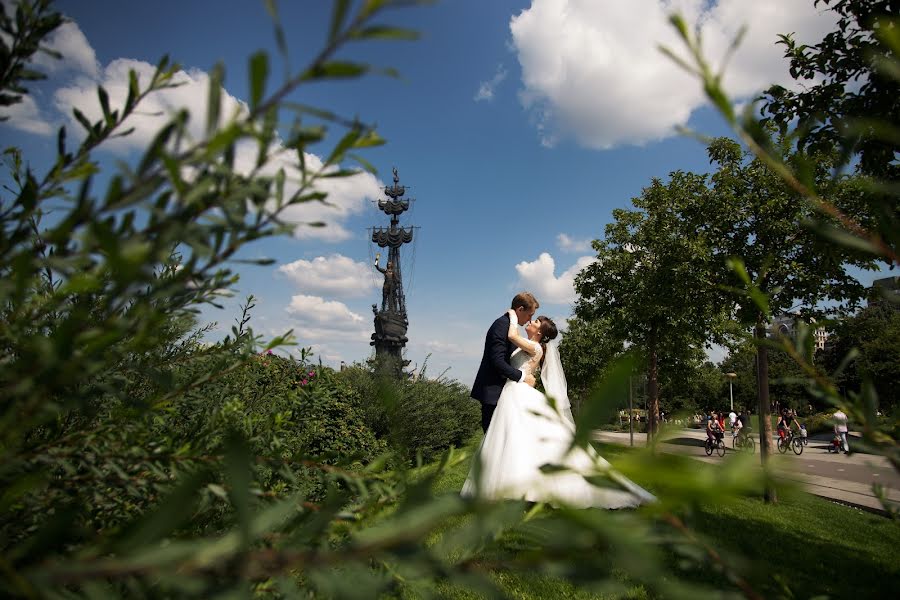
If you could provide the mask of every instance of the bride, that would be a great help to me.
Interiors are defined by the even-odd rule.
[[[470,472],[461,492],[463,496],[490,499],[508,498],[585,508],[590,507],[617,508],[632,507],[655,500],[654,496],[610,468],[610,464],[591,448],[571,447],[575,429],[567,394],[567,386],[557,347],[548,343],[559,335],[554,322],[546,316],[540,316],[525,325],[527,340],[519,335],[516,314],[511,310],[508,337],[517,347],[510,360],[513,367],[532,374],[541,366],[541,380],[547,393],[555,402],[555,408],[544,394],[525,383],[508,381],[503,389],[490,425],[474,458]],[[603,476],[610,478],[611,487],[598,487],[588,482],[584,476]],[[555,468],[542,472],[541,467],[550,464],[564,469]]]

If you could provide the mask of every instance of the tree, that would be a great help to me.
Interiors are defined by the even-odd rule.
[[[796,203],[802,203],[812,215],[803,222],[841,253],[862,252],[871,268],[880,259],[893,269],[900,263],[900,205],[897,190],[897,85],[900,66],[894,1],[835,0],[834,8],[841,17],[837,30],[809,55],[805,46],[799,48],[792,66],[792,76],[820,72],[822,86],[803,85],[827,101],[817,108],[801,107],[791,102],[780,102],[781,98],[793,99],[777,88],[771,89],[765,110],[776,117],[771,123],[781,125],[782,144],[772,143],[769,126],[754,119],[752,105],[739,117],[734,102],[722,86],[723,72],[715,70],[705,57],[699,35],[693,34],[685,20],[676,13],[669,19],[686,45],[687,59],[664,47],[662,51],[701,81],[705,95],[755,157],[796,193]],[[875,419],[876,394],[872,387],[864,383],[859,393],[843,396],[831,380],[812,366],[810,336],[801,336],[795,346],[783,340],[782,346],[803,370],[809,389],[833,406],[839,406],[863,425],[864,438],[900,468],[900,451],[894,433],[881,426]],[[867,161],[859,163],[859,172],[876,178],[858,180],[855,187],[867,193],[847,193],[848,183],[844,178],[824,179],[820,175],[821,167],[840,173],[864,145],[869,148]],[[753,281],[739,258],[732,263],[742,282],[742,292],[753,300],[761,314],[769,314],[769,293],[781,288],[762,288]],[[856,78],[866,102],[845,104],[855,94]],[[759,362],[759,382],[767,382],[767,360]],[[787,35],[784,40],[790,57],[798,48]],[[844,212],[849,198],[856,201],[855,212]],[[894,79],[884,85],[865,85],[881,78]],[[761,358],[765,358],[765,341],[758,337]],[[765,385],[759,387],[760,405],[764,394],[768,393]],[[894,148],[879,148],[879,141],[886,141]],[[759,271],[757,281],[764,279],[767,268]],[[794,129],[794,120],[799,116],[801,127]],[[786,148],[799,148],[799,153],[787,153]],[[817,157],[828,157],[822,164],[816,162]],[[782,141],[799,139],[799,145]],[[877,106],[890,108],[880,113]],[[828,112],[815,113],[824,106]]]
[[[900,144],[895,128],[900,119],[900,78],[897,73],[900,50],[898,7],[895,0],[814,0],[815,5],[825,5],[838,16],[837,28],[825,36],[818,44],[810,45],[796,41],[792,34],[782,35],[780,41],[790,62],[790,75],[801,84],[797,92],[774,84],[762,96],[763,123],[776,123],[782,134],[795,134],[799,149],[813,153],[830,153],[839,148],[841,154],[840,167],[854,160],[856,172],[873,179],[861,193],[870,218],[861,224],[887,243],[879,251],[887,260],[886,249],[891,248],[895,262],[900,244],[900,206],[893,187],[900,176],[900,164],[897,160]]]
[[[614,222],[606,226],[604,239],[593,241],[598,259],[579,274],[575,283],[578,299],[575,306],[575,316],[585,321],[604,320],[617,340],[633,345],[644,354],[648,379],[648,435],[656,434],[659,415],[659,369],[686,361],[718,329],[717,296],[710,284],[710,275],[713,271],[710,240],[693,230],[684,215],[693,213],[699,201],[708,194],[706,176],[679,171],[671,173],[668,184],[656,179],[632,202],[636,210],[617,209],[613,211]]]
[[[750,341],[743,341],[735,344],[730,350],[719,366],[723,374],[731,372],[737,374],[731,385],[731,390],[733,394],[735,407],[744,410],[757,411],[756,351],[756,349]]]
[[[840,302],[856,303],[866,294],[862,284],[847,272],[847,264],[870,269],[874,263],[868,255],[830,243],[805,225],[813,218],[813,208],[775,172],[758,159],[752,158],[733,140],[719,137],[710,144],[708,153],[717,168],[712,177],[712,193],[697,225],[714,244],[715,263],[721,265],[719,284],[736,290],[734,312],[737,321],[753,332],[757,345],[757,410],[760,418],[761,458],[764,464],[773,449],[771,424],[768,417],[770,409],[768,324],[772,316],[784,313],[798,304],[809,316],[820,316],[840,309]],[[844,196],[842,188],[853,184],[852,180],[832,178],[833,156],[796,154],[785,144],[780,147],[783,161],[809,173],[818,188],[839,203],[845,198],[848,211],[858,208],[851,197]],[[768,501],[778,501],[774,488],[768,488],[766,496]],[[826,309],[826,303],[839,303]]]
[[[676,379],[671,378],[662,385],[662,395],[666,400],[666,413],[687,412],[693,413],[700,409],[720,409],[727,405],[728,394],[726,381],[721,370],[714,364],[706,360],[705,353],[700,353],[704,356],[695,358],[685,365],[684,369],[674,371],[682,375]]]
[[[788,407],[805,412],[809,403],[813,400],[803,380],[803,371],[790,356],[778,347],[772,347],[768,353],[769,363],[770,397],[770,406]],[[722,373],[732,372],[737,375],[732,384],[735,406],[742,409],[749,408],[756,411],[757,405],[758,382],[756,380],[756,365],[757,355],[755,347],[748,343],[741,343],[731,350],[720,365]]]
[[[860,392],[864,380],[870,381],[878,395],[880,408],[886,411],[895,410],[900,404],[900,321],[900,311],[883,302],[866,307],[851,317],[836,322],[827,346],[820,356],[823,368],[830,373],[837,372],[836,383],[846,391]],[[843,361],[854,349],[859,355],[842,370],[838,371]]]
[[[795,40],[793,34],[781,35],[779,43],[785,47],[785,58],[789,59],[791,76],[804,84],[797,92],[774,84],[763,95],[763,113],[786,132],[796,126],[800,148],[816,152],[830,152],[833,147],[842,147],[845,156],[859,155],[858,169],[861,173],[886,180],[896,180],[900,174],[896,158],[900,148],[900,140],[881,131],[879,123],[897,123],[900,119],[900,80],[887,69],[887,61],[896,60],[896,33],[898,8],[895,0],[814,0],[814,6],[824,5],[839,16],[837,28],[813,46]]]
[[[596,383],[605,377],[607,366],[624,351],[624,344],[611,333],[609,321],[604,319],[584,320],[576,316],[567,321],[567,329],[560,344],[560,356],[565,366],[570,400],[576,413],[582,402]]]

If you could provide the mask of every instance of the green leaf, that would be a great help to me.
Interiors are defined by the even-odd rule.
[[[123,535],[113,544],[120,552],[136,548],[145,547],[164,538],[181,525],[189,521],[191,517],[190,507],[198,500],[198,492],[204,485],[208,479],[208,474],[203,471],[197,471],[189,474],[182,478],[174,488],[152,510],[136,519],[132,524],[127,527]]]
[[[347,155],[347,156],[359,164],[368,172],[374,175],[377,175],[377,169],[368,161],[361,156],[352,153]]]
[[[341,139],[332,151],[325,164],[339,164],[343,159],[345,152],[352,147],[354,147],[361,136],[361,130],[357,129],[350,129]]]
[[[331,61],[312,68],[303,75],[302,80],[312,80],[332,78],[353,78],[361,76],[370,70],[370,66],[366,64],[342,61]]]
[[[838,245],[876,255],[880,255],[882,250],[868,239],[861,238],[845,229],[836,227],[830,224],[815,220],[808,220],[804,224],[819,235],[838,244]]]
[[[206,127],[206,133],[208,138],[218,128],[221,108],[221,94],[224,77],[224,65],[219,61],[210,72],[208,93]]]
[[[255,53],[251,56],[249,66],[250,88],[250,110],[253,111],[258,107],[263,98],[265,90],[265,86],[269,71],[268,54],[262,51]]]
[[[64,126],[59,128],[57,136],[57,152],[59,158],[65,157],[66,153],[66,130]]]
[[[385,0],[366,0],[359,12],[359,16],[362,18],[367,18],[382,8],[385,4]]]
[[[138,80],[136,72],[130,68],[128,76],[128,94],[126,99],[125,108],[126,113],[132,109],[140,93]]]
[[[104,117],[108,126],[114,122],[114,119],[110,112],[109,99],[108,93],[106,91],[102,86],[98,86],[97,91],[99,100]]]
[[[360,40],[365,39],[405,40],[417,40],[420,36],[419,32],[414,30],[380,25],[374,25],[353,32],[351,38]]]
[[[281,56],[287,59],[288,55],[288,52],[284,30],[281,24],[280,18],[275,1],[273,0],[264,0],[264,4],[273,22],[275,33],[277,47]]]
[[[320,141],[324,138],[327,131],[324,126],[318,125],[309,127],[298,127],[291,131],[290,137],[286,145],[291,148],[299,149],[307,145],[316,143]]]
[[[343,25],[350,2],[349,0],[335,0],[329,30],[329,42],[334,42]]]
[[[87,130],[89,137],[90,137],[93,131],[93,126],[91,123],[79,109],[73,107],[73,114],[77,121]]]
[[[352,176],[357,175],[361,172],[354,169],[336,169],[338,170],[328,171],[318,176],[321,178],[340,178]]]
[[[370,130],[361,136],[353,143],[353,147],[356,148],[377,147],[385,144],[386,140],[379,135],[375,130]]]
[[[584,448],[591,441],[594,431],[602,424],[608,422],[628,393],[629,379],[634,371],[636,360],[631,354],[626,354],[619,358],[607,369],[606,376],[592,388],[588,401],[581,408],[576,424],[576,430],[573,444]]]
[[[250,503],[251,497],[250,488],[252,483],[251,460],[250,449],[243,437],[233,431],[226,440],[224,450],[224,461],[225,475],[229,485],[229,497],[235,510],[237,523],[243,546],[246,547],[251,541],[251,516]]]
[[[726,260],[727,266],[740,278],[742,282],[748,285],[751,283],[751,279],[747,271],[743,260],[736,257],[731,257]]]

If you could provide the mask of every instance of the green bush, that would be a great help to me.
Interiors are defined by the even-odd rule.
[[[356,391],[354,396],[367,424],[379,438],[385,440],[404,458],[412,464],[419,456],[426,461],[432,459],[448,448],[461,446],[480,428],[480,409],[477,403],[469,397],[469,390],[458,381],[442,379],[422,379],[402,381],[379,377],[367,369],[355,365],[335,375]]]
[[[828,432],[833,432],[832,413],[814,413],[800,420],[805,426],[809,435]]]
[[[156,392],[152,384],[141,386],[147,397],[135,396],[133,405],[105,396],[91,418],[72,419],[54,438],[54,450],[48,456],[20,465],[19,478],[43,477],[41,485],[18,499],[11,509],[12,518],[3,520],[2,532],[8,540],[26,539],[27,532],[45,522],[48,505],[67,515],[74,526],[59,542],[73,543],[82,531],[116,531],[171,493],[173,481],[190,474],[201,476],[205,484],[188,527],[196,533],[215,531],[227,526],[228,501],[223,478],[208,472],[207,463],[221,452],[230,435],[239,434],[257,459],[252,478],[259,497],[277,497],[300,492],[312,502],[323,499],[328,485],[322,470],[338,465],[342,470],[359,471],[387,450],[386,442],[377,438],[365,422],[353,389],[334,376],[333,370],[274,355],[259,355],[242,364],[191,388],[182,399],[164,410],[144,414],[134,408]],[[195,378],[194,370],[208,371],[223,358],[203,353],[200,358],[187,355],[183,372],[176,369],[174,380]]]

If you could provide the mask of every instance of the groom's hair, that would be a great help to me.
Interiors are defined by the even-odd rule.
[[[531,310],[536,310],[540,306],[536,298],[529,292],[521,292],[512,299],[511,308],[515,310],[521,307]]]

